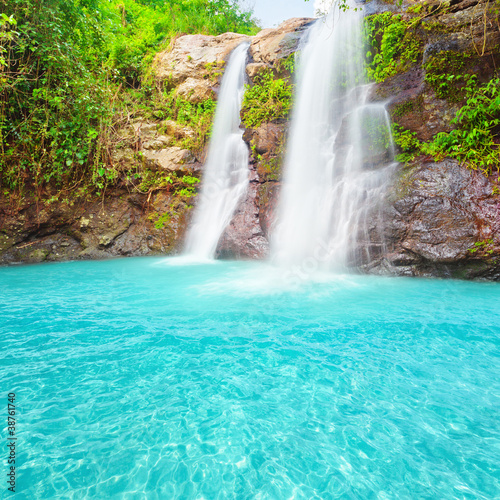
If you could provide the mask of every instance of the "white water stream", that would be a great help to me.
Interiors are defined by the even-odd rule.
[[[249,43],[245,42],[239,45],[230,56],[222,81],[208,154],[204,169],[200,195],[199,193],[192,225],[187,236],[185,254],[196,259],[213,259],[217,244],[224,230],[229,223],[239,202],[247,189],[249,180],[248,159],[249,151],[242,137],[243,131],[240,127],[240,113],[244,90],[246,61]]]
[[[317,262],[317,267],[340,269],[349,267],[357,241],[371,229],[367,225],[367,213],[379,204],[385,192],[384,187],[392,169],[393,149],[389,119],[384,105],[366,102],[370,86],[366,84],[364,76],[364,52],[362,33],[362,13],[357,9],[355,1],[350,1],[349,9],[344,12],[335,3],[326,18],[318,20],[304,36],[298,63],[297,92],[288,141],[283,181],[278,210],[277,222],[271,243],[272,257],[276,263],[287,266],[301,264],[312,258]]]

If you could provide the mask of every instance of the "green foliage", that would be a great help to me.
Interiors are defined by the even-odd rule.
[[[148,67],[155,52],[168,46],[169,41],[178,34],[200,33],[210,35],[231,31],[253,35],[257,31],[250,12],[242,10],[236,0],[170,0],[166,2],[162,0],[113,0],[108,3],[100,0],[101,9],[106,9],[107,17],[110,21],[112,30],[111,43],[108,62],[116,77],[127,80],[131,85],[137,85],[141,76]]]
[[[457,125],[457,128],[449,133],[438,133],[432,142],[422,145],[422,151],[426,154],[430,154],[439,159],[447,156],[455,158],[465,163],[472,169],[479,170],[487,176],[500,169],[500,152],[497,140],[500,124],[500,78],[494,78],[484,85],[479,85],[475,76],[469,79],[465,89],[467,98],[466,103],[458,112],[452,123]]]
[[[462,89],[467,82],[470,76],[468,73],[463,74],[464,67],[472,55],[453,51],[443,51],[429,58],[425,65],[425,69],[426,73],[425,80],[434,90],[438,98],[445,98],[451,101],[457,101],[461,99]]]
[[[500,170],[500,152],[497,138],[500,130],[500,78],[495,78],[483,85],[479,85],[475,76],[471,76],[465,88],[466,98],[466,103],[458,112],[452,123],[458,127],[448,133],[441,132],[436,135],[432,141],[426,143],[418,140],[415,133],[404,129],[397,124],[393,124],[393,132],[394,140],[402,152],[396,159],[401,162],[409,162],[422,154],[433,156],[438,162],[446,157],[455,158],[475,170],[479,170],[486,175],[490,175],[494,172]]]
[[[169,223],[172,217],[172,213],[168,212],[166,212],[162,214],[161,215],[156,212],[152,212],[148,217],[149,220],[154,221],[154,227],[157,229],[162,229],[166,226],[165,225]]]
[[[114,167],[111,154],[114,130],[123,115],[130,116],[130,110],[124,108],[132,101],[123,95],[126,88],[135,87],[141,98],[131,100],[141,105],[153,93],[144,79],[155,51],[167,46],[170,40],[179,33],[200,32],[210,34],[218,34],[227,30],[254,33],[255,26],[250,13],[241,10],[236,0],[172,0],[168,2],[154,0],[2,0],[0,7],[0,184],[10,192],[37,189],[48,183],[60,189],[71,190],[85,186],[91,191],[104,192],[107,185],[115,183],[121,174]],[[208,133],[214,102],[205,102],[201,109],[175,100],[174,111],[181,123],[201,124],[201,132],[192,146],[197,149]],[[172,114],[171,109],[157,113]]]
[[[1,5],[4,67],[0,81],[1,98],[0,107],[0,182],[11,189],[20,189],[29,178],[36,184],[52,182],[58,185],[80,182],[82,176],[91,179],[99,190],[115,175],[108,168],[108,155],[105,147],[110,123],[110,110],[113,94],[101,65],[104,48],[104,37],[97,18],[92,14],[95,4],[92,0],[65,2],[55,0],[43,2],[32,0],[10,0]]]
[[[247,84],[242,106],[242,120],[246,127],[255,128],[264,122],[270,122],[277,119],[286,118],[291,108],[292,92],[292,85],[282,78],[275,79],[271,69],[259,73],[255,78],[255,84],[251,86]]]
[[[177,139],[177,144],[181,147],[196,152],[201,152],[206,144],[208,140],[217,103],[210,98],[200,103],[193,103],[181,97],[176,95],[174,90],[163,93],[157,108],[161,111],[162,118],[176,121],[179,125],[183,125],[192,129],[192,136]]]
[[[469,167],[480,171],[487,175],[499,170],[500,162],[499,140],[500,130],[500,79],[496,77],[483,84],[479,83],[477,78],[470,70],[473,54],[461,53],[453,51],[443,51],[430,57],[425,64],[425,81],[435,92],[437,97],[453,102],[465,102],[451,123],[457,127],[449,133],[439,133],[429,142],[419,142],[416,134],[397,125],[393,125],[393,137],[400,151],[397,160],[405,163],[413,161],[416,157],[423,154],[432,156],[438,161],[446,157],[455,158]],[[387,12],[370,16],[366,19],[366,37],[371,48],[368,54],[369,67],[368,72],[370,77],[379,82],[405,70],[420,58],[422,49],[418,28],[434,29],[434,25],[421,22],[429,13],[447,9],[447,5],[443,3],[438,5],[417,4],[409,8],[407,13],[415,17],[404,17]],[[412,111],[422,104],[418,99],[398,106],[394,112],[396,117]],[[444,28],[438,25],[436,28],[440,33]]]
[[[195,187],[200,181],[198,178],[190,175],[184,175],[180,177],[174,172],[167,174],[161,172],[145,170],[135,176],[141,180],[136,189],[140,192],[146,193],[154,191],[163,190],[174,193],[179,196],[187,197],[191,197],[195,195]]]
[[[423,109],[423,96],[419,95],[416,99],[412,99],[402,103],[395,106],[394,111],[394,115],[399,117],[411,112],[418,111]]]
[[[389,11],[366,17],[365,28],[365,36],[369,49],[367,54],[368,66],[368,77],[378,82],[383,81],[387,78],[405,70],[418,61],[422,53],[422,44],[414,29],[420,21],[419,19],[406,20],[399,14],[394,14]]]
[[[412,161],[421,154],[421,143],[417,138],[415,133],[405,129],[394,122],[392,125],[392,131],[394,143],[398,146],[401,152],[396,157],[396,161],[403,163],[408,163]]]
[[[492,239],[488,239],[483,241],[475,242],[474,247],[469,249],[469,253],[473,254],[479,251],[484,253],[488,255],[490,255],[494,253],[494,243]]]
[[[276,66],[277,71],[280,72],[283,70],[286,71],[292,75],[295,71],[296,66],[296,62],[295,53],[291,53],[288,57],[281,59],[278,60]]]

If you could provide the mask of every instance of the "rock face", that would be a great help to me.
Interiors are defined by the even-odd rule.
[[[500,268],[498,260],[500,245],[498,239],[500,232],[500,198],[495,188],[496,184],[481,174],[462,167],[454,160],[445,160],[441,162],[418,162],[399,171],[397,179],[388,195],[388,201],[383,210],[383,235],[385,239],[385,252],[372,261],[363,263],[369,269],[413,276],[436,276],[462,278],[486,277],[492,279],[500,279]],[[371,236],[371,243],[377,243],[377,237]]]
[[[298,49],[301,38],[305,31],[315,20],[308,18],[292,18],[279,25],[277,28],[271,28],[263,30],[254,37],[250,47],[249,54],[251,60],[247,68],[247,74],[252,82],[257,74],[265,68],[269,68],[274,69],[276,73],[283,73],[283,69],[280,66],[280,62],[286,59],[290,56]]]
[[[185,230],[188,210],[186,204],[177,202],[173,211],[171,205],[175,198],[171,195],[161,191],[149,197],[145,194],[131,194],[122,189],[100,200],[89,202],[79,199],[73,200],[69,203],[59,203],[55,209],[50,207],[38,209],[34,200],[25,200],[24,206],[13,208],[4,204],[0,205],[0,223],[2,230],[0,234],[0,264],[85,259],[98,259],[121,256],[156,255],[175,252],[178,248]]]
[[[446,160],[435,163],[430,158],[420,157],[408,166],[400,166],[384,210],[385,249],[370,262],[362,262],[365,269],[408,275],[500,279],[500,192],[496,175],[488,178],[453,160]],[[440,132],[448,132],[457,126],[451,121],[464,103],[464,94],[459,84],[454,88],[450,85],[448,91],[453,99],[445,99],[427,76],[432,68],[429,61],[451,61],[451,66],[456,65],[458,74],[474,74],[483,83],[495,75],[500,59],[500,28],[497,11],[474,0],[452,1],[447,9],[439,9],[439,3],[429,4],[429,13],[417,35],[424,41],[422,58],[406,71],[376,85],[372,92],[372,100],[388,100],[388,109],[394,122],[416,134],[418,140],[427,141]],[[365,241],[360,245],[381,244],[383,238],[373,230],[370,242]]]
[[[170,147],[157,150],[145,150],[142,154],[150,169],[155,170],[159,170],[175,172],[184,172],[188,173],[193,170],[193,166],[196,162],[196,159],[190,150],[183,149],[179,147]]]
[[[194,35],[182,36],[176,39],[169,50],[157,54],[154,63],[154,70],[156,78],[167,86],[176,89],[176,94],[196,103],[202,102],[207,99],[216,97],[216,89],[218,85],[218,78],[222,73],[225,64],[232,50],[245,41],[251,41],[249,36],[232,33],[226,33],[218,36]]]
[[[247,129],[243,137],[249,146],[250,152],[250,185],[245,199],[238,208],[230,224],[222,235],[218,248],[219,257],[262,259],[269,255],[269,241],[270,231],[274,218],[274,209],[277,203],[282,160],[282,155],[284,148],[284,136],[286,128],[286,123],[265,123],[256,129]]]

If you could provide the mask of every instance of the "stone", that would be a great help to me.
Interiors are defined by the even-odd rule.
[[[176,88],[176,94],[192,103],[201,103],[209,99],[215,99],[215,92],[212,84],[209,80],[189,77]]]
[[[49,255],[49,251],[47,249],[39,248],[30,252],[26,260],[31,263],[39,263],[45,261],[48,255]]]
[[[282,23],[276,28],[265,29],[259,32],[253,39],[250,48],[250,54],[254,63],[276,65],[279,61],[287,58],[297,50],[301,38],[305,30],[316,20],[309,18],[292,18]]]
[[[222,258],[233,258],[262,259],[268,256],[269,250],[269,246],[268,241],[263,232],[259,218],[259,208],[257,202],[257,197],[258,183],[251,182],[245,197],[238,207],[230,223],[223,233],[217,247],[217,255]]]
[[[147,141],[142,144],[142,148],[146,150],[155,150],[162,149],[169,146],[173,141],[173,137],[162,135],[160,135],[154,139]]]
[[[249,78],[252,82],[255,80],[255,77],[267,69],[273,68],[272,67],[272,66],[268,64],[264,63],[249,63],[246,67],[246,73]]]
[[[497,236],[500,230],[500,196],[494,193],[490,180],[479,173],[460,165],[454,160],[447,159],[441,162],[416,163],[404,179],[405,184],[410,183],[410,188],[406,187],[390,201],[393,211],[388,210],[386,237],[389,243],[387,258],[394,267],[391,271],[398,273],[398,267],[403,266],[405,274],[422,275],[430,275],[455,276],[459,271],[460,267],[467,268],[467,277],[479,276],[493,272],[500,272],[500,268],[493,254],[498,255],[500,248],[500,241]],[[486,241],[493,240],[491,257],[471,252],[476,242]],[[471,261],[482,261],[481,265],[470,265]],[[397,182],[393,190],[398,191]]]
[[[218,36],[198,35],[187,35],[179,37],[174,41],[170,49],[157,54],[154,60],[153,69],[156,79],[171,86],[178,86],[187,80],[191,78],[190,89],[199,84],[201,90],[207,88],[206,79],[210,79],[216,70],[220,70],[232,51],[241,43],[250,40],[249,36],[232,33],[226,33]]]
[[[196,135],[195,131],[191,128],[187,126],[184,126],[172,120],[164,120],[161,124],[162,130],[165,130],[165,133],[177,139],[188,138],[194,138]]]
[[[159,150],[147,150],[142,152],[145,161],[149,168],[156,170],[161,170],[173,172],[178,171],[185,172],[189,172],[193,170],[193,165],[196,161],[194,156],[190,150],[183,149],[179,147],[172,147]]]
[[[283,139],[284,129],[283,124],[265,123],[255,129],[247,129],[244,134],[244,140],[249,144],[250,148],[254,148],[257,153],[262,155],[266,153],[275,152]]]
[[[84,230],[88,228],[90,223],[90,219],[88,218],[82,217],[80,220],[80,229]]]

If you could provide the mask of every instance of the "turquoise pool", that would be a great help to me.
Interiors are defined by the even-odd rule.
[[[16,494],[10,498],[245,499],[492,499],[500,495],[500,284],[358,276],[320,276],[300,282],[263,263],[224,262],[191,266],[174,259],[135,258],[100,262],[81,262],[0,268],[1,374],[5,410],[7,393],[16,393],[17,443]]]

